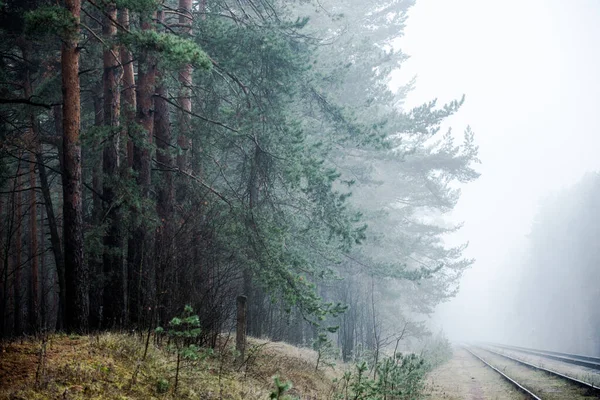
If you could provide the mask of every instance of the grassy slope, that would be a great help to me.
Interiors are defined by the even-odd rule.
[[[5,344],[0,351],[0,400],[73,399],[239,399],[247,400],[267,399],[273,386],[272,377],[278,373],[284,381],[291,380],[295,387],[288,393],[306,399],[323,399],[327,397],[335,373],[330,369],[326,371],[315,371],[316,353],[306,349],[300,349],[287,344],[252,340],[249,345],[249,356],[246,371],[238,371],[234,364],[229,340],[222,345],[223,349],[194,364],[186,364],[182,368],[177,394],[173,393],[176,360],[172,354],[151,344],[145,361],[140,361],[144,348],[143,343],[137,338],[122,334],[104,333],[97,336],[76,336],[54,335],[48,338],[45,357],[41,357],[42,341],[30,340]],[[168,382],[169,387],[166,393],[161,393],[159,381]],[[139,365],[136,382],[131,381]]]

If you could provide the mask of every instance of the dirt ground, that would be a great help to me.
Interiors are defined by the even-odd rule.
[[[482,362],[474,357],[461,347],[455,347],[453,358],[448,362],[431,372],[428,377],[426,394],[428,399],[471,400],[508,400],[527,399],[524,395],[516,390],[498,374],[485,366]]]

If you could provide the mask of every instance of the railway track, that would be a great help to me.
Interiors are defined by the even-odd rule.
[[[586,382],[571,377],[553,370],[541,367],[495,351],[488,348],[476,346],[464,346],[465,350],[495,371],[530,398],[538,400],[591,399],[600,399],[600,388]]]
[[[563,353],[551,351],[534,349],[491,343],[487,345],[494,347],[508,350],[516,352],[524,353],[555,360],[588,368],[598,370],[600,371],[600,358],[582,355]]]

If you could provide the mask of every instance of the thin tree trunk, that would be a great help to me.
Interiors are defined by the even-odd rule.
[[[376,379],[377,375],[377,367],[379,359],[380,349],[380,333],[378,332],[377,319],[376,309],[375,305],[374,284],[374,277],[375,276],[371,275],[371,301],[373,321],[373,331],[374,343],[375,347],[374,349],[375,355],[374,353],[373,375],[373,379]]]
[[[63,109],[63,155],[64,159],[63,188],[64,247],[65,265],[66,301],[65,300],[66,330],[71,331],[84,332],[88,330],[89,305],[89,294],[88,271],[84,263],[83,238],[82,179],[81,161],[80,124],[81,107],[80,100],[79,61],[78,34],[63,39],[61,54]],[[65,0],[67,9],[72,15],[77,25],[76,33],[79,33],[79,26],[81,7],[81,0]]]
[[[237,359],[237,363],[240,367],[244,363],[245,359],[245,352],[247,341],[247,296],[237,296],[237,307],[236,330],[236,350],[238,353]]]
[[[29,199],[29,241],[31,269],[30,280],[29,313],[29,329],[35,333],[39,328],[39,297],[39,271],[37,223],[36,173],[35,174],[36,159],[36,155],[39,151],[39,139],[33,107],[29,114],[29,121],[30,125],[29,130],[29,184],[30,188]],[[28,66],[25,73],[24,88],[25,98],[31,98],[33,91],[29,67]],[[29,45],[25,40],[21,48],[23,59],[29,62]]]
[[[63,174],[64,170],[64,162],[63,139],[62,135],[64,130],[63,127],[63,109],[62,105],[57,105],[53,107],[53,114],[54,120],[55,130],[57,137],[56,143],[58,155],[59,165],[59,169]]]
[[[255,242],[256,238],[252,237],[255,233],[256,228],[254,220],[254,214],[257,210],[258,200],[258,187],[259,181],[261,152],[259,146],[255,146],[254,156],[251,161],[249,181],[248,182],[248,214],[246,218],[246,225],[249,237],[248,238],[250,248],[255,247]],[[248,314],[248,326],[249,334],[255,336],[260,337],[262,333],[260,317],[262,305],[260,304],[259,294],[252,282],[252,273],[248,268],[244,268],[243,275],[244,293],[248,298],[249,307]]]
[[[30,213],[29,221],[30,249],[31,273],[31,281],[30,288],[31,292],[29,312],[30,322],[30,329],[34,332],[38,331],[39,327],[39,269],[37,219],[37,203],[36,194],[35,153],[31,151],[30,156],[29,181],[30,189],[30,201],[29,205]]]
[[[64,313],[65,309],[65,274],[64,257],[56,219],[54,212],[52,199],[51,195],[45,166],[41,151],[35,154],[38,166],[38,170],[40,181],[41,189],[48,221],[48,226],[50,234],[50,238],[51,248],[54,256],[59,286],[59,303],[57,321],[57,329],[61,329],[64,327],[65,317]]]
[[[40,262],[39,266],[40,282],[40,326],[44,333],[47,329],[47,322],[48,318],[47,311],[47,302],[46,279],[45,256],[45,250],[43,250],[40,255]],[[40,206],[40,219],[39,242],[39,249],[45,249],[45,243],[44,220],[45,219],[44,212],[44,208]]]
[[[22,244],[22,222],[23,222],[21,189],[22,189],[21,164],[22,153],[20,153],[17,169],[17,190],[15,204],[16,227],[14,245],[14,251],[15,251],[13,267],[13,301],[14,323],[14,331],[16,335],[21,335],[23,332],[22,317],[22,298],[21,282]]]
[[[10,256],[10,252],[12,245],[16,215],[16,201],[17,175],[14,176],[13,183],[13,189],[10,201],[10,210],[8,210],[6,214],[7,221],[5,226],[6,237],[4,246],[3,263],[4,267],[3,274],[3,290],[2,313],[2,336],[5,337],[10,336],[12,332],[12,326],[9,325],[8,310],[14,302],[14,294],[9,279],[12,273],[13,265],[12,260]]]

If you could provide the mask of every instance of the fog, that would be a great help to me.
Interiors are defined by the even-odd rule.
[[[416,89],[409,94],[407,104],[416,104],[435,97],[445,101],[466,94],[466,104],[448,123],[454,127],[471,126],[475,132],[482,162],[478,169],[482,175],[476,182],[466,186],[452,218],[464,222],[464,227],[450,240],[471,243],[465,255],[476,258],[476,263],[464,275],[458,297],[438,307],[432,323],[455,340],[478,339],[536,344],[519,324],[519,286],[532,267],[527,261],[530,256],[532,223],[548,197],[576,184],[586,173],[600,169],[598,154],[600,119],[597,109],[600,102],[600,61],[597,50],[600,46],[600,3],[580,0],[571,2],[534,0],[498,2],[470,0],[447,1],[439,0],[422,0],[411,9],[405,35],[397,44],[412,57],[396,75],[394,85],[417,75]]]
[[[316,349],[337,348],[344,362],[369,358],[376,371],[380,350],[392,347],[414,352],[409,341],[437,337],[437,347],[450,348],[443,334],[454,340],[483,340],[580,353],[600,353],[600,317],[597,310],[600,252],[596,252],[599,189],[600,5],[597,1],[520,0],[497,2],[479,0],[307,1],[170,0],[116,10],[112,0],[100,6],[84,2],[81,27],[40,30],[46,19],[61,20],[65,10],[48,11],[45,1],[7,0],[0,7],[0,132],[0,338],[46,330],[154,329],[195,310],[203,328],[203,343],[215,343],[223,328],[238,322],[233,315],[247,303],[248,323],[240,323],[240,332]],[[70,45],[55,33],[67,29]],[[137,21],[156,20],[161,23],[151,27]],[[133,21],[128,29],[114,18]],[[79,35],[86,51],[77,52]],[[55,55],[69,50],[71,59]]]

